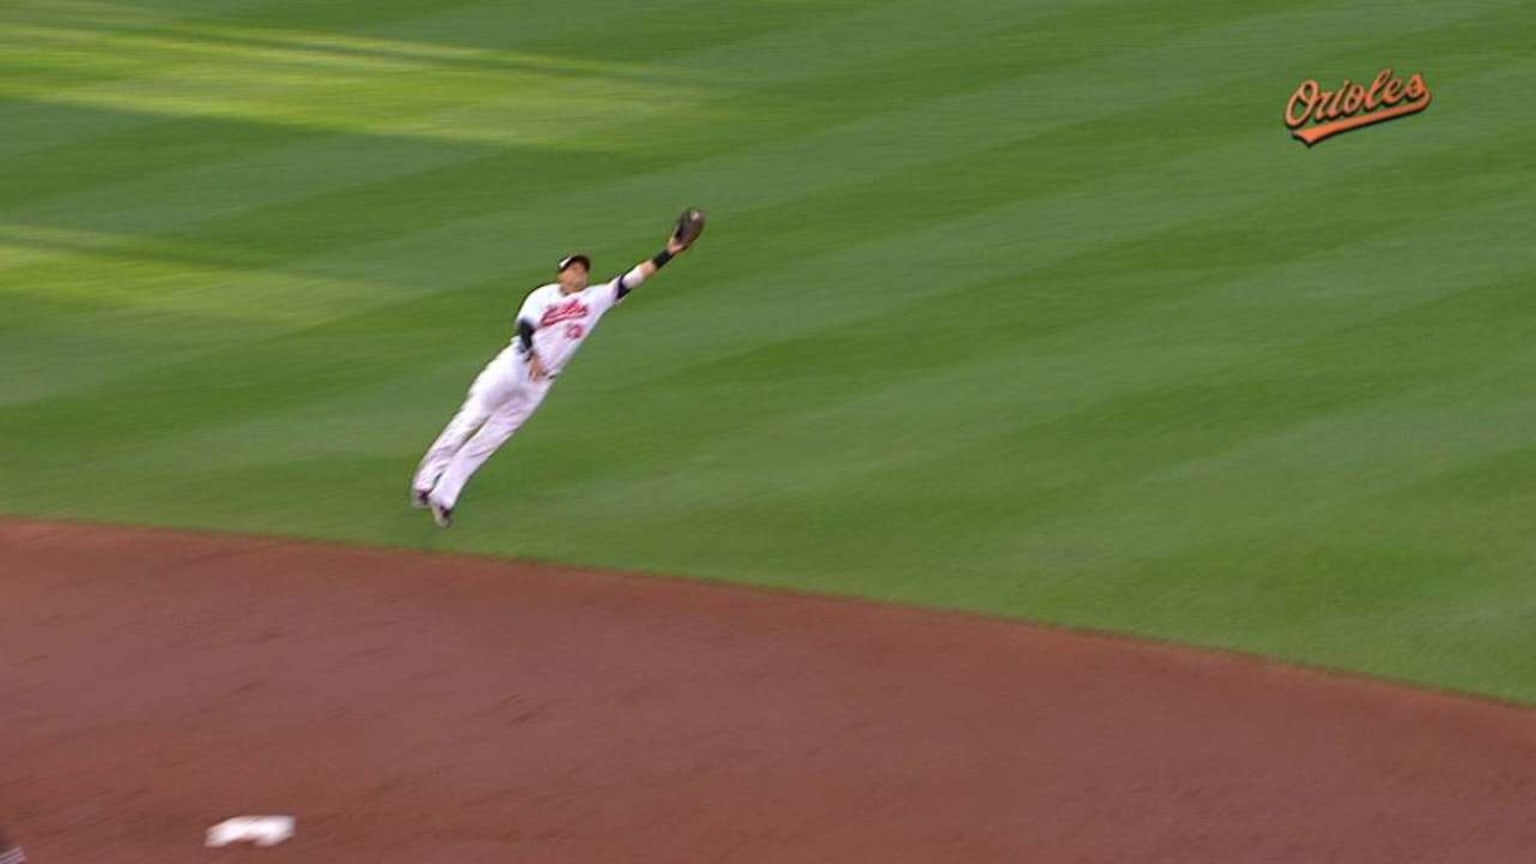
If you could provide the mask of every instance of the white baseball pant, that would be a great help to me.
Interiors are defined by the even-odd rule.
[[[488,364],[475,379],[464,402],[422,459],[413,481],[414,488],[431,491],[430,498],[440,506],[452,509],[469,479],[532,415],[542,402],[550,387],[551,379],[535,382],[530,379],[526,362],[514,346],[509,346]]]

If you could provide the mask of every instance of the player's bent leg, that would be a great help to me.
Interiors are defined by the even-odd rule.
[[[501,445],[517,430],[497,416],[493,416],[454,454],[431,492],[430,500],[433,505],[451,511],[456,505],[458,499],[468,481]]]
[[[472,435],[495,413],[516,400],[518,387],[518,374],[512,359],[505,351],[490,362],[475,379],[463,404],[421,460],[412,481],[412,503],[418,506],[427,506],[427,495],[436,485],[454,456]]]
[[[547,391],[547,387],[529,387],[518,393],[517,397],[492,414],[474,435],[454,454],[430,495],[430,502],[435,514],[439,512],[451,513],[468,481],[490,457],[522,426],[538,407]]]
[[[428,450],[420,462],[413,478],[413,498],[418,497],[415,493],[430,492],[444,472],[453,457],[470,437],[490,417],[490,411],[472,394],[446,426]]]

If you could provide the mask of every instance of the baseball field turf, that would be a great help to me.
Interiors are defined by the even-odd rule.
[[[1524,701],[1536,701],[1536,292],[1533,6],[1520,0],[1292,2],[897,0],[482,3],[445,0],[0,0],[0,513],[266,533],[530,557],[961,608],[1242,650]],[[471,484],[450,532],[406,506],[410,472],[482,364],[509,339],[517,303],[569,251],[590,251],[603,277],[655,252],[678,209],[709,209],[706,237],[605,321],[534,420]],[[1281,123],[1286,100],[1302,79],[1368,81],[1382,68],[1425,75],[1434,101],[1425,113],[1302,147]]]

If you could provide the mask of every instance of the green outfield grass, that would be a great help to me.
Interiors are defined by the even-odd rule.
[[[464,3],[450,0],[0,0],[0,513],[302,535],[399,546],[515,555],[955,607],[1227,647],[1522,700],[1536,699],[1536,290],[1535,7],[1521,0],[1291,2],[901,0]],[[607,319],[532,424],[471,484],[451,533],[406,506],[409,473],[481,365],[507,340],[517,303],[568,250],[590,250],[604,276],[654,252],[676,211],[696,203],[713,215],[704,242]],[[1435,99],[1426,113],[1305,147],[1287,137],[1281,108],[1302,78],[1369,80],[1381,66],[1426,74]]]

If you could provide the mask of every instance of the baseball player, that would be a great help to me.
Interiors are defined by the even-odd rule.
[[[663,250],[618,277],[595,285],[589,283],[591,260],[584,254],[569,255],[557,264],[557,282],[542,285],[528,295],[517,316],[515,338],[476,377],[463,404],[422,459],[413,479],[411,497],[413,506],[430,509],[437,525],[448,528],[463,488],[476,471],[532,416],[547,394],[553,382],[605,313],[675,256],[686,250],[703,230],[704,213],[693,209],[685,211]]]

